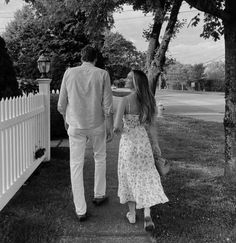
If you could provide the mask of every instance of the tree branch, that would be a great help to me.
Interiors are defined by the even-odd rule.
[[[165,64],[165,54],[168,48],[169,43],[173,34],[178,15],[179,11],[180,8],[183,0],[174,0],[169,19],[163,38],[159,47],[156,53],[148,71],[148,76],[151,90],[155,96],[156,85],[158,80],[158,78],[163,69],[163,65]]]
[[[174,30],[176,24],[179,11],[180,8],[182,3],[182,0],[175,0],[173,4],[173,5],[168,23],[163,37],[162,41],[158,50],[155,56],[155,60],[159,60],[161,66],[164,64],[165,60],[165,54],[168,48],[168,46],[172,36],[173,36]]]
[[[208,1],[202,0],[185,0],[189,5],[199,10],[212,15],[221,19],[224,21],[228,21],[232,19],[232,15],[231,15],[225,11],[221,9],[216,6],[216,1],[214,0],[206,0]]]

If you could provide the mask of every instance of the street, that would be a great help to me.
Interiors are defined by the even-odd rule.
[[[198,92],[176,91],[162,90],[156,92],[157,101],[162,103],[164,107],[163,115],[168,114],[172,114],[191,117],[208,121],[223,122],[224,112],[225,101],[224,100],[224,93],[216,92]]]

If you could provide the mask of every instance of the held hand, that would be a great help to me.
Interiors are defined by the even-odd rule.
[[[111,131],[107,131],[106,140],[107,143],[112,141],[112,140],[114,136],[113,132]]]
[[[106,142],[108,142],[112,141],[114,135],[113,132],[113,117],[112,115],[107,117],[106,118]]]

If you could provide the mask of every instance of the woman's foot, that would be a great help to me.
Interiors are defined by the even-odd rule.
[[[129,223],[133,224],[136,223],[136,215],[134,212],[133,214],[129,212],[126,214],[127,220],[128,218]]]
[[[151,217],[149,216],[148,216],[144,218],[144,228],[145,230],[151,232],[149,231],[153,231],[155,227]]]

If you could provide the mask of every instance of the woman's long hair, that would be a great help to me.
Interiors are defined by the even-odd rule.
[[[139,70],[133,70],[134,78],[134,83],[137,96],[138,104],[139,104],[140,112],[139,119],[141,123],[151,123],[154,117],[155,112],[155,108],[156,104],[155,99],[149,87],[148,80],[147,76],[146,75],[143,71]]]

